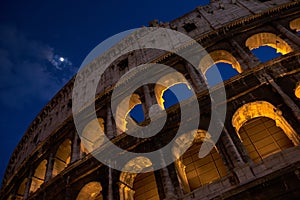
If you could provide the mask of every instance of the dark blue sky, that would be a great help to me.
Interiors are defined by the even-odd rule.
[[[33,0],[29,1],[13,0],[2,0],[0,7],[0,100],[1,119],[0,128],[1,132],[0,149],[0,180],[1,180],[9,158],[17,144],[31,122],[42,108],[55,94],[74,74],[87,54],[97,45],[107,38],[122,31],[147,25],[149,21],[156,19],[163,21],[170,21],[192,10],[202,4],[206,4],[209,0],[200,0],[174,1],[168,0],[134,1],[102,1],[98,0],[80,1],[60,1],[56,0],[48,1]],[[59,57],[65,57],[64,63],[59,61]]]

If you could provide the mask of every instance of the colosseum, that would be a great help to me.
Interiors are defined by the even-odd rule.
[[[181,17],[169,22],[160,22],[156,20],[149,23],[149,27],[161,27],[181,32],[191,37],[207,51],[213,62],[203,57],[199,65],[205,72],[217,63],[226,63],[229,69],[237,73],[224,81],[226,100],[216,105],[216,111],[223,104],[227,105],[226,119],[222,125],[221,136],[215,144],[209,137],[208,127],[212,110],[205,73],[201,74],[187,61],[173,53],[151,49],[144,51],[134,51],[120,57],[112,63],[100,80],[94,102],[97,119],[92,121],[89,106],[82,110],[84,117],[82,130],[89,142],[83,142],[77,133],[72,112],[72,94],[75,78],[71,79],[52,99],[42,110],[31,124],[12,154],[3,179],[0,194],[0,200],[42,199],[49,200],[53,199],[60,200],[109,199],[107,200],[174,199],[300,199],[300,86],[300,0],[211,0],[209,5],[198,7]],[[188,88],[193,88],[201,111],[199,124],[192,144],[184,154],[166,167],[142,174],[144,167],[151,167],[151,160],[132,160],[125,164],[140,168],[140,174],[117,170],[97,160],[88,148],[104,155],[106,143],[99,147],[91,132],[104,133],[111,142],[126,151],[143,152],[158,148],[170,142],[178,128],[180,117],[179,104],[165,107],[163,97],[165,90],[179,84],[184,85]],[[171,76],[166,76],[161,79],[168,87],[161,87],[155,84],[148,84],[138,88],[129,98],[130,106],[115,119],[110,104],[111,96],[117,82],[125,73],[143,63],[166,64],[182,74],[185,81],[175,79]],[[159,134],[150,138],[137,138],[126,134],[127,122],[132,122],[131,110],[141,104],[145,118],[139,125],[149,124],[149,107],[157,103],[167,114],[168,120]],[[268,61],[261,61],[252,51],[263,46],[270,46],[280,55]],[[203,143],[212,142],[214,148],[203,158],[199,158],[198,153]],[[218,83],[209,89],[217,94],[221,91]],[[189,106],[189,97],[181,102],[183,106]],[[140,73],[127,78],[127,82],[133,81]],[[100,124],[100,129],[92,129],[95,123]],[[117,119],[124,127],[116,127]],[[180,48],[188,48],[191,44],[185,44]],[[96,65],[100,62],[97,58],[92,62]],[[117,43],[111,50],[118,47]],[[85,76],[92,76],[90,72]]]

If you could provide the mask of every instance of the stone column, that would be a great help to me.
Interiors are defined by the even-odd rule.
[[[106,124],[106,134],[109,139],[113,138],[115,136],[113,127],[112,118],[112,113],[110,105],[110,103],[108,103],[107,108]]]
[[[201,81],[202,75],[200,74],[199,76],[196,72],[193,66],[189,63],[188,63],[185,65],[187,70],[190,75],[193,85],[195,89],[195,93],[198,93],[207,86],[206,85],[204,82],[205,81]]]
[[[143,107],[144,111],[145,119],[149,118],[149,110],[152,105],[154,105],[155,102],[153,98],[150,93],[150,90],[148,85],[143,85],[143,89],[144,97],[145,105],[143,104],[144,106]]]
[[[291,109],[293,114],[300,123],[300,110],[299,108],[287,94],[283,91],[282,90],[278,84],[274,81],[270,75],[266,74],[264,75],[267,80],[270,84],[277,92],[282,98],[283,100],[286,104]]]
[[[26,200],[28,197],[30,193],[30,188],[32,181],[33,169],[31,168],[28,176],[26,185],[24,194],[23,199]]]
[[[71,161],[70,163],[72,163],[78,160],[79,158],[80,160],[80,140],[78,135],[76,131],[75,132],[75,133],[72,144],[72,148]]]
[[[232,162],[235,167],[244,164],[243,160],[238,150],[226,128],[223,124],[220,125],[223,125],[223,131],[221,137],[221,139],[227,151]]]
[[[108,193],[107,200],[111,200],[115,199],[113,197],[113,180],[112,173],[112,169],[113,168],[109,167],[108,182]]]
[[[52,177],[53,166],[54,162],[53,153],[50,153],[48,160],[47,165],[46,173],[45,182],[48,182]]]
[[[247,68],[252,68],[259,64],[260,63],[259,59],[249,50],[247,53],[234,39],[230,39],[229,41],[231,45],[239,55],[247,66]],[[243,66],[243,63],[240,63],[241,67]],[[245,67],[241,69],[245,70]]]
[[[275,22],[272,23],[278,31],[290,40],[299,47],[300,47],[300,38],[289,30],[287,29],[283,26],[282,25]]]
[[[177,199],[175,193],[175,192],[169,172],[167,167],[163,167],[161,170],[162,179],[165,195],[165,199],[169,200],[176,199]],[[163,154],[160,149],[160,151],[162,166],[166,166],[165,160],[164,159]]]

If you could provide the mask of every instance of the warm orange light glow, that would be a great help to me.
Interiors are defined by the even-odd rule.
[[[126,132],[127,128],[126,129],[127,124],[127,120],[131,120],[132,123],[135,123],[133,119],[132,121],[132,118],[128,116],[129,112],[137,105],[142,103],[140,99],[139,95],[135,94],[130,95],[132,96],[128,96],[124,99],[121,102],[117,107],[116,112],[116,120],[117,130],[119,134],[125,132]],[[126,103],[127,102],[129,103]]]
[[[295,96],[300,99],[300,82],[298,82],[296,86],[295,92]]]
[[[71,152],[71,141],[68,139],[66,139],[59,147],[57,151],[55,156],[55,160],[54,162],[52,175],[55,176],[65,169],[70,162]]]
[[[87,184],[82,188],[77,196],[76,200],[102,200],[103,198],[101,193],[102,189],[102,187],[100,183],[98,182],[91,182]]]
[[[35,192],[39,187],[40,189],[41,184],[43,184],[45,178],[46,170],[47,160],[43,160],[35,170],[34,175],[33,174],[30,190],[30,192]]]
[[[274,120],[277,126],[281,128],[293,143],[294,145],[298,145],[299,143],[299,137],[298,135],[283,117],[281,111],[275,107],[271,104],[265,101],[258,101],[254,102],[248,103],[239,108],[235,113],[232,118],[232,124],[235,128],[237,133],[239,133],[240,128],[249,120],[254,118],[261,117],[266,117]]]
[[[158,103],[162,109],[165,109],[164,104],[163,93],[169,88],[177,84],[187,84],[185,85],[189,88],[187,89],[191,89],[191,87],[186,79],[181,73],[175,72],[166,75],[160,79],[156,82],[155,91],[156,98]]]
[[[87,152],[91,152],[98,148],[103,144],[104,138],[104,121],[102,118],[98,118],[91,121],[87,124],[83,130],[81,140],[82,143],[85,150],[86,148]]]
[[[296,31],[299,32],[300,30],[300,18],[299,18],[292,20],[290,23],[290,27],[291,29]]]
[[[227,51],[223,50],[216,50],[203,57],[199,64],[199,67],[202,73],[205,74],[209,68],[215,64],[220,63],[226,63],[232,65],[232,68],[236,69],[240,74],[242,71],[241,67],[239,63],[232,54]]]
[[[246,40],[246,44],[245,45],[251,50],[258,48],[262,46],[268,46],[272,47],[276,49],[277,53],[281,53],[284,55],[293,51],[293,49],[282,39],[278,36],[272,33],[262,32],[264,33],[260,33],[253,35]]]

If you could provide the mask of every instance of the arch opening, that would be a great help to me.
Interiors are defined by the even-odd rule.
[[[176,72],[173,73],[170,73],[166,75],[157,81],[157,82],[154,89],[158,106],[159,104],[162,109],[164,109],[168,108],[164,106],[168,106],[174,105],[177,101],[177,103],[186,99],[187,99],[193,95],[190,84],[188,82],[185,77],[181,74]],[[175,94],[177,94],[179,98],[178,100],[175,96]],[[166,105],[165,104],[165,99],[168,99],[167,100]],[[165,95],[167,96],[163,96],[165,92],[167,92]]]
[[[66,139],[59,147],[56,153],[54,160],[53,170],[52,175],[53,177],[57,175],[67,167],[70,162],[71,154],[71,141],[68,139]]]
[[[133,159],[127,163],[124,167],[120,176],[120,189],[119,187],[120,200],[126,200],[131,199],[140,200],[151,199],[159,200],[159,196],[155,176],[153,171],[145,173],[142,172],[148,168],[152,168],[152,162],[148,158],[144,157],[138,157]],[[133,173],[127,172],[133,170],[140,173]]]
[[[199,64],[199,67],[202,73],[205,75],[208,85],[212,86],[217,84],[221,82],[219,75],[221,75],[222,81],[227,80],[232,77],[243,71],[239,63],[236,59],[232,54],[225,50],[216,50],[212,52],[211,52],[207,55],[203,57]]]
[[[205,185],[209,184],[218,180],[227,175],[227,171],[222,159],[219,154],[218,150],[216,146],[203,158],[199,158],[199,154],[200,148],[206,148],[202,145],[205,145],[211,146],[206,143],[209,142],[215,144],[211,141],[210,136],[206,131],[202,130],[198,130],[194,136],[194,140],[192,145],[175,163],[177,173],[179,181],[185,193],[187,193]],[[184,145],[186,144],[183,142],[176,142]]]
[[[231,64],[221,62],[211,66],[206,72],[205,75],[207,82],[207,83],[209,86],[213,86],[218,84],[222,82],[220,81],[224,81],[229,79],[234,76],[238,75],[240,73],[234,68],[233,68]],[[218,76],[217,78],[216,75],[219,76],[219,73],[221,76],[221,80]]]
[[[300,33],[300,18],[299,18],[292,20],[289,25],[291,26],[289,27],[293,30],[295,30],[299,35]]]
[[[78,195],[77,196],[76,200],[103,200],[102,191],[102,187],[100,183],[98,182],[90,182],[83,186]]]
[[[283,117],[281,112],[277,109],[271,104],[267,102],[263,101],[259,101],[255,102],[252,102],[244,105],[235,112],[232,119],[232,123],[236,130],[242,142],[245,146],[250,156],[254,162],[258,162],[270,155],[291,147],[295,145],[299,145],[299,138],[297,134]]]
[[[84,128],[82,133],[81,140],[83,152],[88,153],[89,153],[100,147],[103,144],[104,140],[104,120],[101,118],[96,118],[98,119],[94,119],[87,124]]]
[[[144,121],[145,119],[143,108],[142,104],[138,104],[136,105],[130,110],[129,115],[136,123],[140,123]]]
[[[264,32],[262,33],[254,34],[247,39],[245,44],[249,49],[251,51],[263,62],[273,59],[281,55],[284,55],[293,51],[293,50],[287,43],[287,42],[282,39],[278,36],[272,33]]]
[[[116,110],[116,120],[117,130],[118,134],[120,134],[127,131],[127,125],[129,125],[130,123],[134,123],[138,122],[134,120],[140,120],[136,114],[137,112],[139,116],[140,115],[143,115],[144,117],[144,111],[142,114],[142,103],[138,94],[133,94],[130,96],[128,96],[124,99],[121,102],[117,107]],[[128,102],[128,104],[125,103]]]
[[[168,108],[174,105],[191,97],[192,97],[193,94],[186,84],[185,84],[179,83],[181,84],[176,84],[167,89],[163,92],[163,96],[162,96],[164,108]],[[177,95],[177,96],[175,95],[176,93]]]
[[[35,192],[36,190],[40,188],[40,187],[44,182],[46,173],[47,161],[48,160],[44,160],[42,161],[41,161],[37,168],[35,170],[34,175],[33,175],[31,184],[30,188],[30,192]]]

